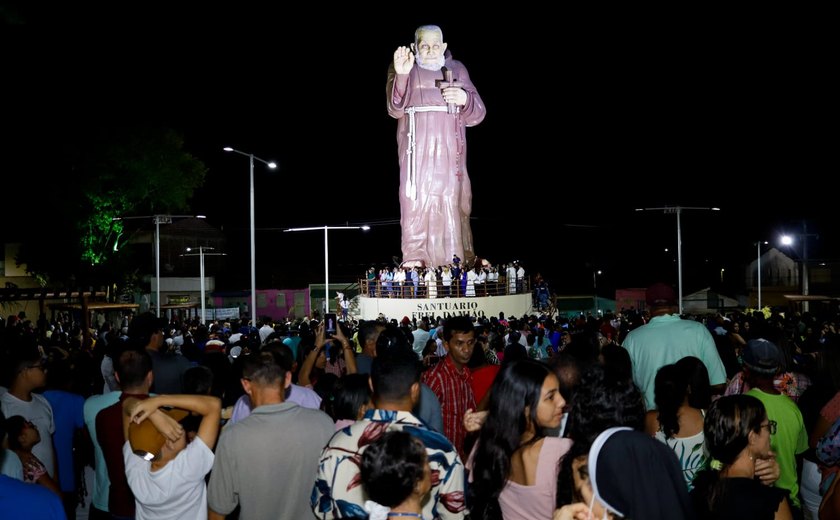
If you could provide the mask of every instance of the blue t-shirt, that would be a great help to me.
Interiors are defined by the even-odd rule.
[[[0,475],[0,512],[2,518],[19,519],[26,518],[44,520],[66,520],[64,509],[60,498],[45,487],[16,480],[4,475]]]
[[[43,394],[52,407],[55,426],[55,431],[53,438],[58,464],[60,489],[64,492],[71,492],[76,490],[76,477],[74,469],[73,450],[73,439],[75,430],[85,427],[83,411],[85,401],[82,396],[61,390],[47,390]]]

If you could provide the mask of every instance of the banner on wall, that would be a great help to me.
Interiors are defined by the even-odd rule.
[[[366,320],[376,320],[381,313],[388,319],[400,319],[405,316],[411,319],[419,319],[425,316],[432,318],[439,316],[445,318],[456,316],[465,315],[478,318],[496,316],[502,311],[506,316],[520,316],[531,313],[531,294],[521,294],[519,295],[461,298],[416,299],[375,298],[359,297],[359,318]]]

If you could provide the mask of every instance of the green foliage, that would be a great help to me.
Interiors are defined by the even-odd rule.
[[[123,222],[112,220],[116,217],[141,214],[161,214],[186,211],[195,189],[203,184],[207,169],[201,161],[184,151],[183,137],[171,129],[155,127],[133,127],[129,128],[102,128],[91,134],[80,133],[71,141],[66,143],[62,155],[66,164],[60,165],[68,174],[61,184],[45,186],[51,210],[57,214],[49,242],[44,236],[34,237],[21,248],[18,264],[25,263],[30,274],[41,276],[46,282],[65,283],[69,280],[97,285],[120,277],[110,269],[118,265],[107,265],[115,253],[115,246],[123,233]]]

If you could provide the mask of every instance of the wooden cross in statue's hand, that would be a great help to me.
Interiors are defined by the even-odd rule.
[[[452,71],[448,69],[444,69],[445,80],[436,80],[436,85],[442,90],[446,88],[452,87],[456,87],[458,88],[463,87],[463,83],[453,79],[453,75]],[[447,113],[452,114],[457,114],[459,110],[455,103],[447,103]]]

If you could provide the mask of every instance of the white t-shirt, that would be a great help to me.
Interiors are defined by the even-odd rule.
[[[137,520],[207,520],[207,494],[204,477],[213,468],[214,454],[198,436],[192,442],[171,461],[158,471],[151,472],[151,463],[134,454],[128,441],[123,446],[123,455],[128,483],[135,497]]]
[[[0,409],[7,418],[19,415],[35,424],[39,432],[41,441],[33,447],[32,452],[44,465],[51,477],[56,478],[55,461],[52,439],[52,435],[55,431],[55,426],[52,407],[42,395],[33,393],[31,401],[23,401],[9,393],[0,396]]]

